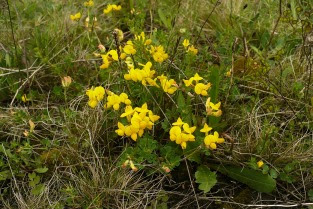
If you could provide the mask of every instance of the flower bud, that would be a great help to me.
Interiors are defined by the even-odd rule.
[[[65,89],[66,88],[69,87],[72,82],[72,78],[70,76],[66,76],[61,79],[62,85]]]

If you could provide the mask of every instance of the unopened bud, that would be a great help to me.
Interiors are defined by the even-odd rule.
[[[169,167],[165,166],[162,166],[162,169],[167,173],[169,173],[171,171]]]
[[[69,87],[72,82],[72,78],[70,76],[66,76],[62,78],[61,81],[63,87],[65,88]]]
[[[131,169],[135,172],[139,170],[138,169],[134,164],[133,161],[130,160],[130,165]]]
[[[129,160],[127,160],[122,164],[122,168],[124,168],[128,166],[129,162]]]
[[[101,43],[100,45],[98,45],[99,50],[103,53],[107,50],[106,49]]]

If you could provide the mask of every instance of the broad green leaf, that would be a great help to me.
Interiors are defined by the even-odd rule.
[[[38,173],[45,173],[49,170],[48,169],[47,167],[41,167],[43,168],[38,168],[34,170]]]
[[[162,9],[158,9],[158,14],[162,22],[165,26],[166,28],[171,29],[171,23],[169,18],[167,18]]]
[[[259,192],[270,193],[276,188],[276,182],[270,175],[266,174],[264,174],[260,171],[244,168],[232,166],[221,166],[219,167],[215,165],[211,167],[216,169],[220,172],[240,182],[245,184]]]
[[[216,174],[215,172],[210,171],[210,169],[208,167],[204,166],[199,166],[195,174],[196,180],[196,182],[200,184],[199,187],[199,189],[203,191],[205,193],[209,192],[213,186],[217,183]]]

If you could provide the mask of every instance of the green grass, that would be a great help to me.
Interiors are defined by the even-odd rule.
[[[294,205],[305,207],[313,198],[313,121],[313,82],[311,52],[313,23],[311,12],[313,5],[309,0],[253,1],[241,0],[219,1],[187,0],[113,1],[107,2],[94,0],[95,6],[88,8],[83,6],[84,1],[27,0],[9,1],[10,16],[6,0],[0,3],[0,125],[0,208],[195,208],[199,207],[230,208],[252,205]],[[117,44],[123,46],[143,31],[155,46],[162,45],[170,58],[161,63],[155,62],[144,46],[135,45],[137,52],[132,58],[137,66],[151,60],[157,75],[165,74],[177,82],[178,90],[173,94],[166,94],[159,88],[149,86],[145,87],[140,82],[126,81],[127,66],[124,61],[112,62],[108,69],[100,69],[102,58],[94,55],[101,53],[98,47],[101,43],[107,51],[117,49],[114,33],[115,27],[124,31],[124,40]],[[120,137],[115,132],[118,122],[127,123],[127,119],[120,119],[124,106],[118,111],[106,110],[100,104],[94,109],[87,105],[86,89],[100,85],[117,94],[127,93],[134,107],[139,107],[146,102],[153,113],[160,116],[153,128],[135,142],[128,137]],[[214,103],[221,101],[222,117],[206,116],[205,104],[207,97],[196,95],[193,88],[185,86],[183,80],[191,77],[196,73],[212,83],[209,95]],[[169,129],[179,116],[191,126],[197,126],[194,142],[188,142],[186,151],[170,140]],[[217,181],[208,193],[204,193],[195,182],[200,182],[195,176],[199,166],[206,166],[216,173]],[[204,134],[199,131],[206,122],[226,140],[214,150],[206,149],[203,143]],[[258,180],[254,189],[246,180],[252,176],[249,170],[269,178],[276,183],[275,189],[268,194],[258,192]],[[186,52],[182,43],[187,38],[199,51],[196,57]],[[122,10],[103,15],[103,10],[110,3],[121,4]],[[225,167],[245,171],[236,179],[225,172]],[[62,86],[61,79],[69,75],[73,81],[67,89]],[[137,172],[122,164],[131,159],[138,168]],[[70,15],[81,11],[82,17],[78,22],[70,20]],[[30,131],[30,119],[35,125],[34,131]],[[261,159],[265,166],[258,168],[257,163]],[[84,22],[89,15],[89,24],[87,29]],[[26,103],[22,101],[23,94],[29,99]],[[225,76],[230,69],[232,73],[230,77]]]

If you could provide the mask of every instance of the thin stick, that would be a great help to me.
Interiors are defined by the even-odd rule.
[[[195,42],[196,44],[199,39],[200,37],[200,35],[202,32],[203,28],[208,21],[211,16],[220,2],[220,0],[217,0],[217,1],[214,6],[209,15],[201,27]]]
[[[7,5],[8,9],[9,16],[11,28],[11,31],[14,43],[15,53],[16,59],[16,61],[18,56],[17,55],[17,49],[16,42],[14,34],[12,19],[11,15],[10,8],[8,0],[6,0]]]
[[[282,16],[282,0],[280,0],[279,3],[279,16],[276,22],[272,32],[267,46],[267,51],[271,43],[274,36],[274,34],[278,26],[280,20]]]
[[[190,173],[188,164],[186,158],[184,158],[184,159],[187,169],[188,174],[190,181],[193,191],[194,195],[197,205],[198,208],[200,208],[200,207],[197,196],[195,190],[194,186],[193,185],[193,181],[192,181]]]

